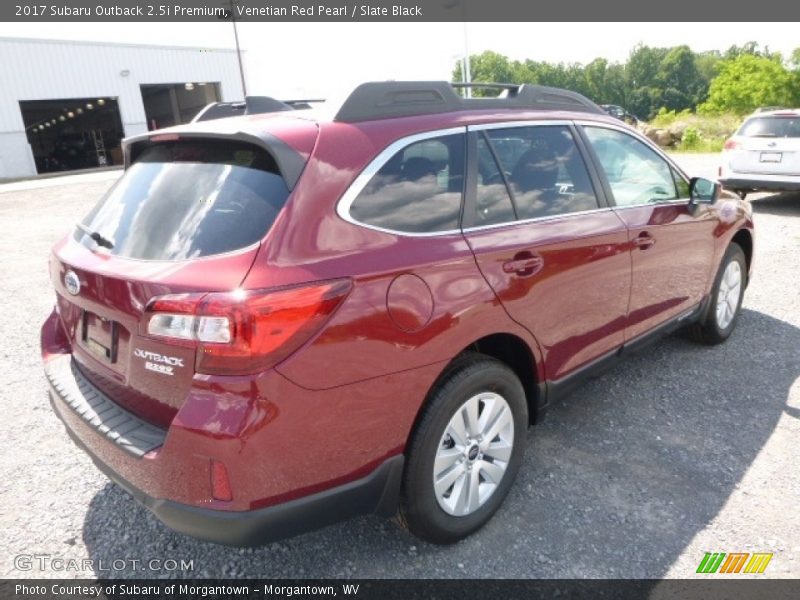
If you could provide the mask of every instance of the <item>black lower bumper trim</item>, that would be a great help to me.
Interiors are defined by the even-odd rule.
[[[255,546],[289,537],[320,528],[361,515],[377,513],[389,516],[395,513],[399,497],[399,486],[402,476],[404,457],[399,455],[386,461],[364,478],[329,490],[266,508],[243,512],[226,512],[189,506],[170,501],[145,498],[144,503],[162,522],[175,531],[212,542],[236,546]]]
[[[724,188],[731,190],[738,190],[749,191],[753,190],[776,191],[800,191],[800,181],[768,181],[756,179],[736,178],[725,178],[719,180]]]
[[[55,395],[84,421],[89,426],[127,452],[138,458],[142,457],[151,450],[163,445],[167,432],[148,423],[121,407],[95,386],[84,376],[71,356],[66,355],[49,361],[45,365],[45,373],[51,388],[51,393]]]

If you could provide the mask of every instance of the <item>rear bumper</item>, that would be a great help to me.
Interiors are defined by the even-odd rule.
[[[68,433],[78,447],[87,453],[101,472],[130,494],[140,504],[149,510],[165,525],[177,532],[214,543],[236,546],[256,546],[293,536],[357,516],[374,513],[389,517],[397,508],[404,458],[401,454],[388,459],[370,474],[362,479],[315,494],[266,508],[239,512],[223,511],[192,506],[165,499],[154,498],[130,483],[95,455],[75,432],[64,422]],[[59,403],[64,401],[52,387],[49,396],[57,415],[61,416]]]
[[[168,527],[181,533],[216,543],[240,546],[253,546],[284,538],[363,514],[393,515],[397,507],[404,460],[402,453],[388,458],[360,479],[304,495],[295,494],[291,500],[252,510],[234,510],[210,499],[208,493],[191,487],[201,480],[203,489],[209,484],[208,459],[194,454],[185,446],[178,451],[166,449],[161,444],[169,445],[169,432],[155,428],[120,407],[83,377],[70,355],[66,354],[47,361],[45,368],[49,385],[50,398],[55,414],[61,419],[74,442],[91,457],[96,466],[113,481],[128,492]],[[168,488],[178,497],[206,498],[206,506],[192,505],[159,495]],[[248,468],[258,470],[265,463],[252,456]],[[146,485],[156,493],[142,489]]]
[[[755,175],[736,174],[736,175],[720,178],[720,182],[724,188],[732,190],[754,190],[777,191],[796,191],[800,190],[800,177],[761,176]]]

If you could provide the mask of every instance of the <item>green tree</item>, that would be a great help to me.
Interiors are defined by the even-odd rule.
[[[800,70],[800,48],[795,48],[792,53],[790,60],[790,64],[794,70]]]
[[[727,60],[732,60],[744,55],[748,55],[769,58],[775,58],[780,56],[779,53],[772,53],[766,45],[762,50],[756,41],[751,41],[739,46],[733,45],[725,52],[724,57]]]
[[[695,55],[695,63],[697,70],[700,85],[698,95],[696,99],[697,103],[703,101],[707,95],[710,83],[718,74],[722,57],[719,51],[707,51]]]
[[[655,48],[639,44],[631,52],[626,66],[631,85],[635,88],[651,87],[655,88],[659,88],[658,73],[662,61],[668,53],[668,49],[662,48]]]
[[[748,53],[743,53],[731,60],[721,62],[719,75],[711,82],[708,100],[697,108],[702,112],[708,114],[717,114],[728,112],[744,115],[760,106],[777,105],[789,106],[800,102],[800,77],[785,68],[779,57],[769,57]]]
[[[697,94],[702,93],[702,83],[696,63],[696,56],[687,45],[672,48],[668,51],[659,64],[656,79],[659,85],[664,91],[662,105],[669,109],[679,111],[694,106]]]
[[[472,56],[470,65],[472,77],[474,81],[483,82],[510,82],[511,80],[513,71],[511,63],[507,57],[492,51],[486,51],[479,55]]]

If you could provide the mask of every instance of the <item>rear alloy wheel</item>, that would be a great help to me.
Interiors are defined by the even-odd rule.
[[[731,334],[735,327],[740,311],[747,275],[745,254],[738,244],[732,243],[728,248],[720,266],[715,282],[706,316],[703,322],[694,325],[690,330],[694,338],[702,342],[710,344],[718,344],[726,340]]]
[[[514,430],[513,416],[506,400],[495,392],[486,392],[473,396],[458,409],[451,419],[440,441],[433,468],[433,483],[437,500],[442,510],[451,515],[461,517],[475,512],[491,497],[504,477],[513,448]]]
[[[472,533],[485,524],[499,507],[510,489],[522,460],[528,420],[527,404],[523,387],[514,372],[501,362],[486,356],[475,354],[462,359],[447,375],[443,382],[433,391],[409,445],[399,517],[402,524],[419,537],[434,543],[452,543]]]

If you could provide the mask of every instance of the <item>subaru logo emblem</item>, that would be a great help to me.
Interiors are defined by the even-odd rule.
[[[81,284],[79,279],[77,275],[74,271],[70,270],[65,274],[64,280],[64,284],[67,291],[72,295],[76,295],[80,292]]]
[[[773,141],[768,143],[768,147],[775,147],[777,145],[776,142]]]

